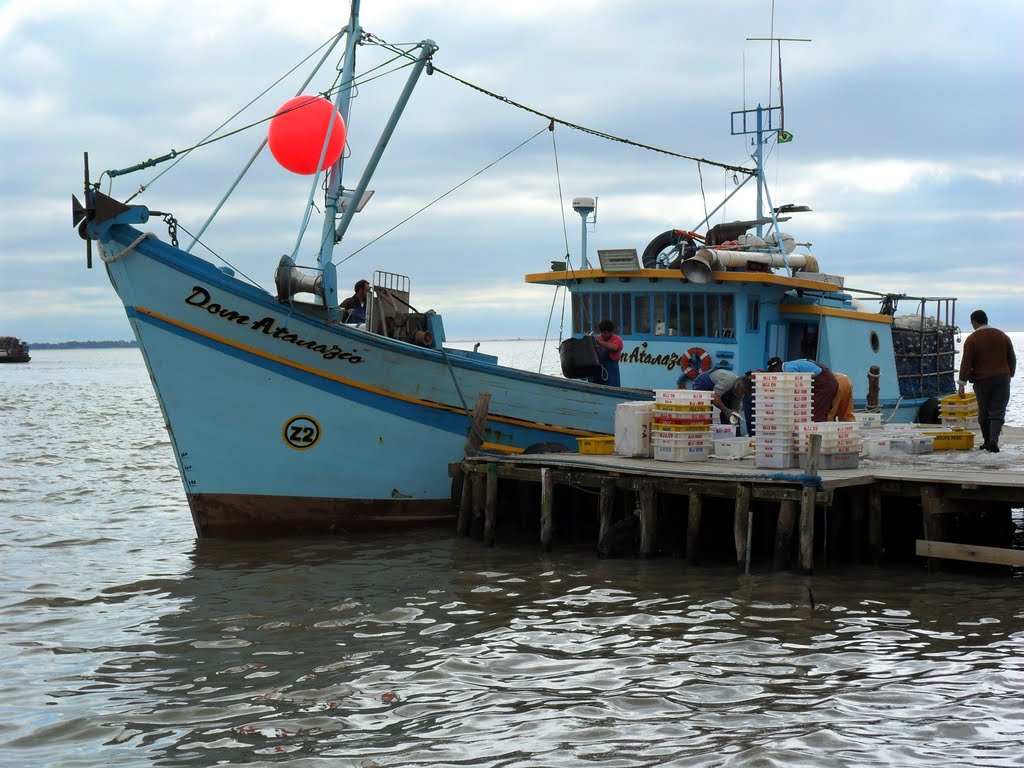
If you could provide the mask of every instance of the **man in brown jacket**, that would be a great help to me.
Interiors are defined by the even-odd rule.
[[[967,339],[964,344],[959,374],[958,394],[963,397],[966,381],[973,382],[979,415],[979,423],[984,441],[980,448],[993,452],[999,452],[998,441],[1004,421],[1010,392],[1010,378],[1015,375],[1016,359],[1011,340],[1004,332],[988,325],[988,319],[984,310],[976,310],[971,315],[971,323],[974,331]]]

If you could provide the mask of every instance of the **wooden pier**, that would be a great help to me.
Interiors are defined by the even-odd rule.
[[[592,546],[604,555],[635,554],[644,557],[675,553],[691,563],[735,557],[737,565],[749,572],[753,559],[763,568],[811,570],[827,566],[830,559],[861,563],[926,556],[930,570],[943,558],[1024,567],[1024,551],[1011,512],[1024,506],[1024,428],[1005,428],[1002,453],[951,451],[863,460],[857,469],[819,471],[813,447],[806,469],[759,469],[751,459],[675,463],[610,455],[583,455],[570,452],[511,456],[473,455],[449,467],[458,504],[458,534],[475,535],[490,547],[505,533],[532,536],[546,552],[562,540],[573,546]]]

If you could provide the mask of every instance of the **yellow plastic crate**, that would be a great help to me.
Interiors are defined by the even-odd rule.
[[[923,432],[922,434],[933,437],[934,451],[949,450],[971,450],[974,446],[975,440],[975,436],[972,432],[964,430],[955,430],[938,432],[940,431]]]
[[[946,405],[940,405],[940,415],[951,417],[968,417],[978,415],[978,406],[974,402],[960,406]]]
[[[711,424],[705,423],[688,425],[678,424],[666,424],[658,423],[657,429],[664,431],[677,432],[709,432]]]
[[[974,392],[965,392],[964,396],[960,396],[956,394],[946,396],[939,399],[940,407],[945,406],[962,406],[972,404],[976,404],[976,398]]]
[[[696,405],[688,404],[660,403],[655,403],[654,408],[655,411],[671,411],[689,413],[710,413],[712,409],[711,404],[700,404]]]
[[[584,454],[612,454],[614,451],[614,437],[591,437],[587,438],[577,438],[579,446],[579,453]]]

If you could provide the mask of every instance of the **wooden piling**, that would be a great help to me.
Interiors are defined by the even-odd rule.
[[[530,525],[536,509],[536,484],[524,480],[517,482],[519,499],[520,528],[525,531]]]
[[[472,510],[472,474],[463,471],[461,475],[462,480],[461,495],[458,513],[457,524],[457,534],[464,537],[469,535]]]
[[[862,563],[864,558],[864,546],[867,515],[865,491],[862,487],[850,490],[849,506],[848,531],[846,538],[846,556],[854,563]]]
[[[699,550],[702,509],[702,496],[697,492],[692,490],[689,494],[689,505],[686,546],[686,556],[689,564],[694,565],[699,561]]]
[[[737,486],[734,509],[734,539],[737,567],[749,573],[749,568],[747,548],[751,522],[750,517],[750,509],[751,489],[749,485],[741,484]]]
[[[779,514],[776,528],[775,545],[773,565],[776,570],[784,569],[789,567],[793,545],[793,535],[797,519],[797,504],[795,500],[782,500],[780,503]]]
[[[802,571],[809,572],[813,570],[814,531],[814,519],[817,490],[815,486],[807,482],[803,487],[801,496],[800,533],[800,562]],[[822,439],[820,434],[811,434],[809,441],[809,448],[805,474],[809,476],[816,475]]]
[[[654,485],[650,483],[642,483],[638,495],[641,514],[640,519],[641,526],[640,537],[640,555],[645,558],[651,556],[654,550],[656,527],[656,499]]]
[[[867,491],[868,501],[867,507],[868,521],[868,531],[869,551],[872,562],[876,565],[880,563],[883,551],[882,516],[882,496],[881,491],[876,485],[872,485]]]
[[[481,532],[480,524],[481,519],[485,512],[486,500],[486,478],[484,473],[479,472],[475,472],[471,474],[472,482],[472,517],[470,527],[470,535],[479,536]]]
[[[944,541],[944,516],[945,510],[941,490],[935,486],[921,487],[921,497],[923,520],[924,538],[928,541]],[[937,571],[939,564],[939,559],[930,556],[927,560],[927,565],[929,572]]]
[[[465,455],[472,456],[477,455],[484,440],[485,427],[491,398],[490,393],[479,393],[471,415],[471,423],[465,446]]]
[[[552,547],[553,533],[553,493],[554,489],[553,474],[550,468],[545,467],[540,470],[541,482],[541,516],[540,539],[542,551],[550,552]]]
[[[599,521],[598,542],[603,541],[611,525],[614,505],[615,484],[613,479],[607,477],[602,479],[600,487],[599,508]]]
[[[493,546],[494,542],[497,513],[498,491],[498,481],[497,464],[488,464],[486,470],[486,495],[483,542],[487,546]]]
[[[875,411],[879,410],[880,379],[880,366],[873,365],[869,367],[868,377],[868,383],[866,401],[866,407],[868,411]]]

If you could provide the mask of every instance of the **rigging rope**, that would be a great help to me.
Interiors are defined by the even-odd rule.
[[[542,134],[548,128],[545,127],[535,133],[521,143],[471,175],[382,233],[351,253],[336,264],[342,264],[366,248],[383,238],[438,202],[486,171]]]
[[[553,157],[555,166],[559,205],[561,216],[567,266],[570,259],[564,203],[562,204],[563,196],[554,127],[554,121],[549,123],[548,129],[551,134]],[[546,328],[537,373],[541,372],[552,319],[554,306],[558,296],[560,286],[556,286],[553,296],[552,303]],[[559,335],[559,344],[561,343],[564,324],[564,300],[563,302],[563,312],[560,320]]]
[[[604,139],[682,159],[700,162],[745,174],[754,175],[757,171],[745,167],[717,162],[708,159],[675,152],[621,137],[602,131],[577,124],[543,112],[469,82],[434,65],[434,71],[481,93],[509,105],[542,117],[552,122]]]

